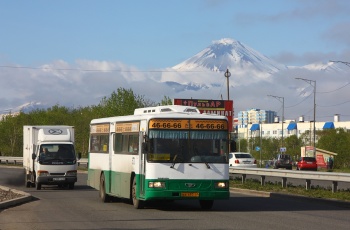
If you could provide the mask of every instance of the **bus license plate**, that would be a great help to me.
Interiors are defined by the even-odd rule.
[[[66,179],[64,178],[53,178],[54,181],[64,181]]]
[[[199,192],[182,192],[181,195],[181,197],[199,197]]]

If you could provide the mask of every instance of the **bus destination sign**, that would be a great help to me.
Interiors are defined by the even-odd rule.
[[[227,121],[223,120],[192,120],[191,119],[190,124],[191,129],[198,129],[215,130],[227,130],[228,126],[228,125]]]
[[[188,129],[189,127],[189,122],[188,120],[176,119],[151,119],[149,123],[149,129]]]
[[[90,133],[109,133],[109,128],[110,128],[109,124],[98,124],[94,125],[91,125],[90,129]]]
[[[151,119],[149,123],[149,129],[185,129],[206,130],[227,130],[228,128],[228,122],[225,120],[198,120],[176,119],[172,120],[168,119]]]

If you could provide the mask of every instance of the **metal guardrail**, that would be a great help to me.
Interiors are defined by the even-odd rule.
[[[16,157],[4,156],[0,156],[0,165],[1,163],[8,164],[12,164],[16,165],[19,164],[23,164],[23,157]],[[88,165],[88,159],[86,158],[80,158],[82,159],[78,160],[78,166],[83,166],[87,167]]]
[[[230,174],[238,174],[242,176],[242,183],[244,183],[247,175],[255,175],[260,176],[261,180],[261,185],[264,186],[265,184],[265,180],[266,176],[277,177],[282,178],[282,187],[287,187],[287,178],[301,179],[305,179],[306,185],[306,190],[310,189],[312,180],[316,180],[331,181],[332,183],[332,192],[337,192],[338,182],[350,182],[350,174],[348,173],[321,172],[302,171],[288,170],[265,169],[263,168],[232,168],[228,169]],[[23,158],[21,157],[0,156],[0,163],[11,164],[23,164]],[[81,158],[78,162],[78,166],[82,166],[88,167],[88,158]]]
[[[242,183],[244,183],[247,175],[256,175],[261,177],[261,185],[264,186],[265,184],[265,180],[266,176],[277,177],[282,178],[282,187],[287,187],[287,178],[301,179],[305,179],[306,185],[306,190],[310,189],[311,185],[311,180],[315,180],[332,181],[332,192],[336,192],[338,188],[338,182],[350,182],[350,174],[348,173],[321,172],[302,171],[286,170],[267,169],[259,168],[234,168],[230,167],[229,172],[231,174],[240,174],[242,177]]]

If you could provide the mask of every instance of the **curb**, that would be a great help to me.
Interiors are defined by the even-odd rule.
[[[0,202],[0,209],[6,209],[6,208],[18,205],[31,201],[33,198],[31,194],[21,191],[15,189],[7,188],[9,187],[0,186],[0,189],[6,191],[11,191],[15,193],[23,195],[20,197],[16,198],[6,201]]]

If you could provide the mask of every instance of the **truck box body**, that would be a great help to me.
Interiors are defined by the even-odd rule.
[[[72,189],[74,188],[74,184],[77,180],[77,157],[74,148],[74,127],[70,126],[23,126],[23,166],[26,172],[26,187],[35,186],[37,189],[41,189],[41,185],[51,185],[55,184],[61,186],[67,185]]]

